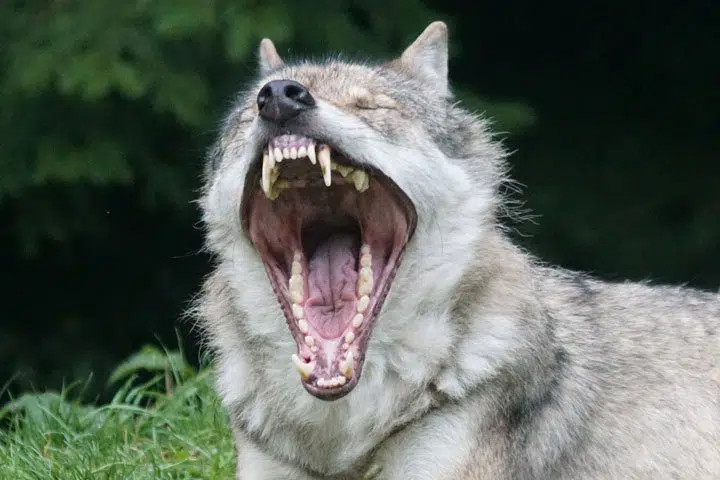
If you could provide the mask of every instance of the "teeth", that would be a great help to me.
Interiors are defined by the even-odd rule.
[[[308,335],[304,337],[304,340],[307,346],[312,347],[314,344],[314,339],[313,337]]]
[[[307,155],[313,165],[317,164],[316,163],[316,156],[315,145],[316,144],[312,143],[308,146],[307,151]]]
[[[315,362],[306,363],[299,358],[296,354],[292,354],[292,361],[296,368],[298,372],[304,380],[308,379],[312,373],[316,364]]]
[[[342,376],[338,376],[337,379],[338,385],[342,386],[343,385],[346,383],[346,377]]]
[[[297,151],[297,156],[298,158],[302,158],[306,156],[307,154],[307,150],[305,146],[301,146]]]
[[[367,295],[362,295],[358,301],[356,309],[357,309],[357,312],[362,313],[366,310],[369,304],[369,296]]]
[[[367,255],[371,253],[369,245],[366,244],[361,247],[361,254],[363,255]]]
[[[290,149],[290,158],[292,159],[296,159],[298,156],[298,152],[295,146]]]
[[[353,355],[352,351],[348,351],[346,356],[341,365],[341,371],[342,375],[348,379],[352,378],[353,374]]]
[[[275,158],[273,149],[268,146],[268,156],[270,161],[274,164],[275,162]]]
[[[275,160],[277,163],[281,162],[283,158],[283,154],[281,150],[277,147],[275,148],[274,149],[274,156]]]
[[[323,176],[324,182],[328,188],[331,184],[331,159],[330,150],[327,145],[319,145],[317,154]]]
[[[299,320],[304,318],[304,310],[299,304],[295,303],[293,303],[291,308],[293,313],[294,317]]]
[[[352,319],[352,326],[355,328],[359,328],[362,324],[364,320],[364,316],[360,313],[357,313]]]
[[[348,342],[346,343],[351,344],[353,341],[355,337],[354,333],[352,332],[347,332],[345,336],[345,342]]]
[[[361,267],[371,267],[372,263],[372,256],[369,254],[363,254],[360,259],[360,263]]]
[[[286,147],[282,150],[283,158],[290,158],[290,149],[287,147]]]
[[[368,295],[372,290],[373,285],[372,270],[367,267],[363,267],[360,271],[358,283],[358,294],[361,296]]]
[[[302,272],[302,265],[299,260],[294,260],[292,263],[292,268],[291,272],[293,276],[296,275],[300,275]],[[362,263],[362,258],[361,261]]]
[[[307,322],[307,321],[300,319],[302,320],[298,320],[298,327],[302,334],[307,334],[309,330],[309,326]]]

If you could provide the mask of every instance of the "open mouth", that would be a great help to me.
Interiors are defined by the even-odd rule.
[[[270,140],[263,150],[261,159],[253,165],[247,177],[242,207],[243,224],[260,256],[298,349],[291,359],[306,390],[318,398],[332,400],[344,396],[354,388],[360,377],[368,342],[378,313],[382,306],[401,261],[402,253],[416,226],[416,212],[407,195],[389,178],[380,172],[360,165],[326,143],[295,135],[283,135]]]

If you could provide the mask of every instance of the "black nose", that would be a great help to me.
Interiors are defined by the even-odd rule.
[[[257,101],[260,116],[267,120],[277,123],[282,123],[296,116],[302,111],[307,110],[315,105],[315,100],[307,89],[300,83],[290,80],[273,80],[264,85],[258,94]]]

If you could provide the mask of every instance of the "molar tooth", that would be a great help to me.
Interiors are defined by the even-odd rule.
[[[362,189],[366,182],[367,175],[364,171],[360,170],[355,170],[352,174],[352,180],[355,187],[357,191],[362,192]]]
[[[300,319],[302,320],[298,320],[298,327],[302,334],[307,334],[309,330],[309,326],[307,322],[307,321]]]
[[[307,155],[313,165],[317,164],[316,163],[316,154],[315,145],[314,143],[310,143],[307,148]]]
[[[299,304],[295,303],[293,303],[291,308],[294,316],[297,320],[304,318],[304,310]]]
[[[302,252],[298,250],[297,250],[294,252],[293,261],[298,262],[300,262],[302,258]]]
[[[302,292],[303,290],[303,279],[301,275],[293,275],[290,277],[289,284],[289,289]]]
[[[358,301],[357,306],[356,308],[357,312],[362,313],[366,310],[369,305],[369,296],[367,295],[362,295]]]
[[[314,339],[312,336],[308,335],[304,337],[304,341],[307,346],[312,347],[314,344]]]
[[[360,259],[360,263],[361,267],[371,267],[372,263],[372,256],[369,254],[363,254]]]
[[[353,354],[351,350],[347,352],[346,356],[341,365],[341,371],[342,375],[348,379],[352,378],[353,374]]]
[[[297,156],[298,158],[302,158],[306,156],[307,154],[307,148],[304,146],[302,146],[298,148],[297,152]]]
[[[354,341],[355,337],[354,333],[352,332],[347,332],[345,336],[345,341],[349,344],[350,344]]]
[[[290,149],[290,158],[292,159],[296,159],[298,156],[298,152],[295,146]]]
[[[300,275],[302,272],[302,265],[299,260],[294,260],[292,263],[292,267],[291,272],[293,276],[296,275]]]
[[[364,244],[361,248],[361,254],[364,255],[369,254],[371,253],[370,248],[370,246],[366,244]]]
[[[283,158],[285,159],[289,159],[290,157],[290,151],[288,147],[285,147],[282,151]]]
[[[344,165],[337,165],[337,170],[341,175],[344,179],[346,177],[354,170],[353,167],[348,166]]]
[[[372,270],[366,267],[361,268],[358,283],[358,293],[360,296],[367,295],[371,292],[373,287],[373,283]]]
[[[352,326],[355,328],[359,328],[362,324],[364,320],[364,316],[360,313],[357,313],[352,319]]]
[[[283,157],[282,151],[277,147],[275,147],[274,150],[274,159],[276,163],[280,163],[282,161]]]
[[[319,145],[317,154],[323,176],[324,182],[328,188],[331,184],[331,177],[332,173],[331,168],[331,161],[330,148],[326,145]]]
[[[304,380],[307,380],[312,373],[316,364],[314,361],[306,363],[299,358],[296,354],[292,354],[292,361],[296,368],[298,372]]]

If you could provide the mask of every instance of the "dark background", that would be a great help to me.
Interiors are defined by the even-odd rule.
[[[373,1],[174,1],[133,2],[67,1],[3,2],[0,6],[0,262],[2,269],[0,325],[0,384],[7,392],[52,388],[95,374],[89,392],[109,394],[103,382],[112,366],[144,344],[158,342],[175,348],[178,331],[191,359],[197,358],[197,339],[180,317],[209,267],[208,258],[198,253],[202,241],[195,199],[203,157],[235,92],[254,71],[256,46],[263,36],[272,37],[282,56],[318,55],[341,50],[351,55],[396,56],[431,20],[444,19],[451,27],[451,80],[467,106],[493,118],[512,154],[513,177],[525,186],[523,200],[535,219],[514,224],[517,240],[547,261],[610,279],[649,279],[717,290],[720,280],[720,17],[715,1],[655,2],[549,2]]]

